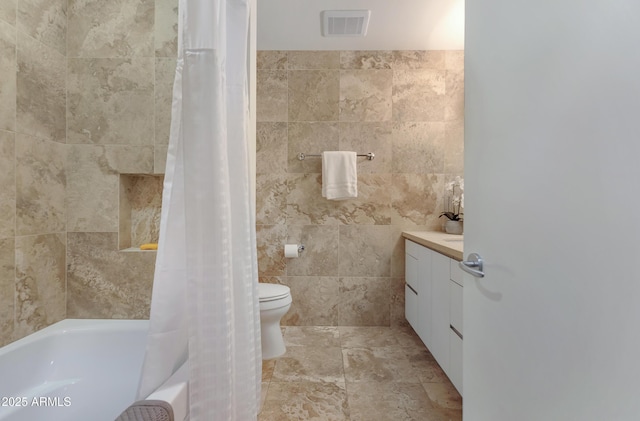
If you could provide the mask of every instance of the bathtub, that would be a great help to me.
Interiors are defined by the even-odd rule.
[[[81,320],[67,319],[50,326],[0,349],[0,421],[64,420],[69,421],[112,421],[135,400],[138,383],[145,351],[148,320]],[[175,420],[181,421],[187,418],[187,381],[188,371],[186,365],[148,398],[164,400],[170,403],[174,410]]]

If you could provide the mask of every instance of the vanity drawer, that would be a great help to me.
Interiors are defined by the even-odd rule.
[[[405,239],[405,253],[410,255],[414,257],[415,258],[419,258],[421,254],[424,247],[412,241]]]
[[[418,294],[407,285],[405,285],[405,318],[413,328],[416,332],[418,329]]]
[[[405,280],[406,284],[410,285],[413,290],[417,293],[419,289],[418,284],[419,284],[418,279],[419,274],[418,271],[418,267],[419,263],[417,258],[418,257],[405,252]]]
[[[461,286],[463,286],[463,270],[459,268],[459,263],[458,261],[454,259],[450,259],[450,280],[451,280]]]

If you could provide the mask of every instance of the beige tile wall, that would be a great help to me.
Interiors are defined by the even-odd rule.
[[[463,51],[259,51],[258,55],[257,224],[259,271],[262,282],[282,283],[291,287],[294,304],[282,323],[292,325],[387,325],[404,323],[404,244],[400,236],[403,230],[440,229],[439,213],[443,210],[444,183],[463,172],[463,111],[464,89]],[[374,161],[358,158],[358,198],[344,201],[327,201],[321,197],[321,161],[317,158],[297,159],[298,152],[319,153],[325,150],[353,150],[360,153],[375,152]],[[299,259],[284,259],[284,243],[302,243],[307,248]]]
[[[67,259],[68,268],[67,281],[68,294],[67,311],[69,318],[101,318],[140,319],[149,317],[150,299],[156,253],[151,251],[125,252],[118,250],[118,232],[77,232],[68,234]]]
[[[66,224],[65,194],[66,190],[66,127],[65,114],[66,90],[66,1],[25,0],[20,2],[10,0],[0,2],[0,346],[5,344],[66,317],[66,276],[65,272]]]
[[[68,189],[66,202],[68,231],[67,256],[67,317],[74,318],[148,318],[156,252],[120,251],[128,247],[137,247],[142,243],[157,242],[157,210],[154,206],[145,207],[134,200],[121,203],[133,190],[141,192],[140,202],[158,203],[162,177],[142,177],[135,174],[163,174],[168,141],[173,79],[176,59],[177,21],[177,1],[125,0],[116,2],[97,0],[69,0],[67,135],[68,151]]]
[[[2,0],[0,4],[0,196],[0,346],[67,317],[148,318],[155,252],[129,253],[118,251],[120,174],[162,174],[164,170],[169,128],[172,87],[175,65],[177,30],[177,1],[125,0],[116,2],[95,0]],[[135,232],[154,232],[143,227],[146,220],[136,207]]]

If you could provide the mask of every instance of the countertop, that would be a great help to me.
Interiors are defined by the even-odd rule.
[[[434,231],[404,231],[402,234],[404,238],[408,239],[433,250],[459,261],[463,261],[463,236]]]

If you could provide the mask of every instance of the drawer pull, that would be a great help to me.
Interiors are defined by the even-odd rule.
[[[418,295],[417,291],[408,284],[405,284],[407,287],[417,295]]]
[[[463,335],[452,325],[450,325],[450,329],[462,340],[463,339]]]

